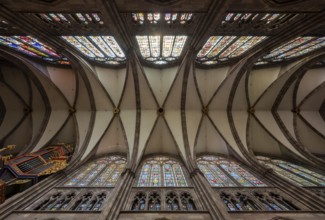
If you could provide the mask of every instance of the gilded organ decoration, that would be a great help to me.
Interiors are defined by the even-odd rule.
[[[0,175],[0,179],[4,182],[6,187],[5,192],[6,197],[9,197],[28,188],[42,180],[47,176],[51,174],[55,173],[65,168],[68,164],[73,147],[65,144],[54,145],[48,146],[37,151],[32,153],[28,153],[7,161],[4,167],[1,171]]]

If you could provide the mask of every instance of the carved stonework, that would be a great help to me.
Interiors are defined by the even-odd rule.
[[[141,211],[149,211],[147,212],[156,211],[191,211],[202,210],[202,207],[198,200],[198,199],[193,189],[185,188],[134,188],[130,194],[129,201],[127,205],[124,210]]]
[[[221,199],[230,212],[251,211],[288,211],[290,212],[298,210],[307,210],[309,209],[298,202],[294,200],[276,188],[261,188],[255,187],[257,188],[215,188],[215,191],[217,191]]]

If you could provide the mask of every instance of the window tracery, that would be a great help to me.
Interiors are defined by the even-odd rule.
[[[292,163],[277,159],[278,160],[267,158],[268,157],[257,156],[257,159],[264,165],[270,168],[271,168],[278,174],[284,178],[292,182],[301,186],[325,186],[325,176],[313,171],[298,165]]]
[[[89,59],[95,61],[106,64],[117,65],[125,63],[126,59],[125,55],[121,48],[113,36],[61,36],[61,38],[74,47]]]
[[[325,45],[325,37],[313,37],[310,36],[306,37],[298,37],[286,43],[285,43],[278,47],[273,50],[266,55],[259,59],[256,65],[260,65],[265,64],[278,62],[285,61],[296,58],[300,57],[306,54],[324,47]]]
[[[175,190],[171,191],[171,190],[160,189],[158,190],[149,190],[145,191],[143,190],[135,191],[131,197],[132,201],[130,207],[131,211],[193,211],[198,210],[197,205],[193,196],[192,192],[188,191],[180,190]]]
[[[148,210],[151,211],[160,211],[161,207],[161,199],[159,193],[155,192],[151,192],[153,193],[150,193],[149,197],[148,206]]]
[[[36,16],[42,21],[46,23],[52,23],[50,24],[60,25],[64,24],[67,25],[71,25],[71,23],[77,23],[85,25],[93,24],[97,24],[103,25],[104,23],[101,17],[101,14],[97,13],[38,13],[34,15]]]
[[[146,194],[144,192],[140,192],[135,195],[137,196],[135,196],[133,201],[131,210],[136,211],[141,211],[146,209]]]
[[[166,64],[177,60],[180,56],[184,47],[185,43],[187,39],[187,36],[148,36],[136,36],[136,40],[137,40],[140,51],[140,53],[144,60],[160,65]]]
[[[193,13],[159,13],[157,12],[153,13],[149,12],[151,13],[132,13],[132,21],[136,24],[144,25],[145,24],[157,24],[165,22],[165,23],[170,24],[178,23],[182,25],[190,23],[193,19]]]
[[[182,192],[180,196],[180,200],[182,205],[182,210],[186,210],[191,211],[196,210],[196,206],[195,205],[192,197],[190,193],[186,192]]]
[[[238,57],[255,46],[260,43],[268,37],[265,36],[211,36],[204,45],[197,55],[196,61],[202,64],[206,65],[210,65],[219,63],[230,60],[229,59]]]
[[[176,161],[167,157],[154,157],[146,160],[142,167],[139,178],[137,186],[140,187],[184,187],[188,186],[187,182],[182,169],[181,165]]]
[[[120,156],[111,156],[98,159],[85,165],[72,176],[63,186],[70,187],[86,187],[84,186],[93,187],[114,187],[114,186],[122,172],[123,172],[126,166],[126,161],[124,157]]]
[[[257,187],[261,187],[266,186],[266,184],[245,170],[240,165],[233,161],[227,160],[226,158],[213,156],[202,156],[197,159],[198,167],[205,176],[211,186],[216,187],[233,187],[237,186],[248,187],[256,186]]]
[[[301,210],[301,208],[299,207],[284,196],[280,195],[276,189],[267,189],[262,191],[260,190],[256,190],[252,189],[248,190],[229,190],[231,189],[225,190],[219,190],[219,195],[221,199],[229,211],[290,211]]]
[[[57,64],[69,65],[70,63],[67,58],[63,56],[58,53],[53,49],[47,45],[43,43],[37,39],[31,36],[0,36],[0,44],[10,48],[28,56],[40,59],[46,61],[50,63]]]
[[[178,197],[174,192],[169,192],[166,196],[166,204],[167,210],[172,211],[176,211],[180,210],[179,202]]]
[[[26,208],[36,211],[100,211],[102,206],[106,200],[107,196],[107,192],[100,190],[88,190],[81,192],[80,190],[76,190],[60,189],[59,191],[55,190],[47,195],[46,195],[44,199],[40,201],[37,205],[31,208]]]

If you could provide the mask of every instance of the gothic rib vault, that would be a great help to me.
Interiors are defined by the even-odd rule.
[[[0,99],[0,137],[2,145],[17,144],[16,153],[21,154],[31,151],[35,151],[50,143],[63,142],[76,143],[76,148],[67,172],[74,169],[87,159],[106,154],[122,153],[127,155],[128,169],[135,172],[142,159],[146,156],[154,154],[169,154],[179,156],[191,173],[196,168],[195,157],[204,153],[220,154],[235,158],[246,164],[255,166],[262,173],[267,172],[266,168],[256,162],[255,155],[267,155],[273,157],[294,159],[324,170],[325,107],[325,78],[323,66],[315,68],[314,64],[324,59],[324,48],[293,62],[270,66],[254,67],[254,63],[268,51],[296,36],[307,35],[321,27],[325,23],[312,24],[321,20],[324,12],[315,6],[309,9],[317,11],[308,21],[299,23],[289,31],[283,30],[235,62],[211,68],[203,68],[195,62],[195,57],[210,33],[213,22],[221,21],[221,13],[233,7],[234,3],[217,2],[208,10],[209,1],[205,1],[201,9],[206,13],[200,22],[179,62],[165,68],[149,65],[142,60],[138,52],[134,48],[134,39],[120,13],[130,10],[128,5],[120,6],[121,1],[114,3],[106,1],[86,2],[95,11],[100,10],[112,26],[110,30],[120,37],[121,46],[127,55],[127,64],[117,67],[97,65],[86,59],[72,47],[67,47],[60,38],[47,29],[43,32],[42,27],[34,26],[28,18],[23,16],[22,1],[16,5],[3,1],[6,5],[2,5],[0,15],[24,33],[38,37],[68,58],[71,63],[68,67],[54,66],[41,63],[1,46]],[[46,11],[50,10],[46,4],[34,2],[31,8],[38,6]],[[66,6],[58,0],[58,8]],[[152,10],[160,7],[153,4]],[[194,6],[199,1],[193,1]],[[317,7],[324,7],[321,3]]]

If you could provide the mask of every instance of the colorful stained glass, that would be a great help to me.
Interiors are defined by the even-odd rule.
[[[125,62],[126,58],[124,53],[118,44],[113,36],[62,36],[63,39],[73,46],[90,59],[98,62],[116,65],[116,64],[120,64]]]
[[[86,21],[86,19],[81,13],[77,13],[74,15],[76,15],[79,20],[79,21],[84,22]]]
[[[124,157],[118,156],[111,156],[109,157],[101,158],[93,162],[88,163],[74,174],[73,177],[68,180],[63,186],[83,187],[87,186],[87,187],[91,186],[98,187],[113,187],[117,181],[119,177],[124,170],[126,166],[126,161]]]
[[[161,186],[161,168],[160,164],[153,164],[151,167],[151,175],[150,186],[152,187],[156,187]]]
[[[186,36],[177,36],[175,40],[172,54],[173,57],[177,57],[180,56],[181,53],[187,38]]]
[[[13,36],[9,37],[5,36],[0,36],[0,44],[4,45],[18,51],[30,56],[40,58],[46,61],[48,61],[52,63],[56,63],[69,64],[69,63],[66,58],[60,55],[54,50],[50,47],[42,43],[35,38],[30,36]]]
[[[164,178],[164,182],[165,186],[169,187],[173,187],[175,186],[175,182],[173,173],[172,166],[171,164],[164,164],[163,167]]]
[[[215,57],[219,55],[223,49],[227,48],[226,47],[232,43],[232,41],[237,37],[233,36],[224,36],[226,37],[222,37],[220,40],[207,55],[208,58]]]
[[[174,174],[176,178],[176,182],[178,187],[186,187],[187,185],[186,180],[183,173],[181,166],[178,164],[174,164],[173,167]]]
[[[166,64],[177,59],[181,54],[185,44],[187,36],[163,36],[162,38],[159,36],[136,36],[136,37],[142,57],[147,61],[152,62],[156,64]]]
[[[160,55],[160,36],[149,36],[149,42],[151,55],[154,57],[159,57]]]
[[[218,187],[233,187],[237,186],[250,187],[250,186],[263,187],[267,185],[261,181],[241,167],[241,166],[234,162],[221,157],[211,156],[205,155],[197,159],[198,166],[207,179],[211,186]]]
[[[278,174],[288,180],[297,184],[301,186],[325,186],[325,176],[298,165],[281,160],[273,160],[269,158],[265,157],[258,156],[257,159],[263,164],[271,168]]]
[[[163,57],[167,57],[171,56],[172,51],[173,47],[174,40],[175,36],[164,36],[163,41],[163,48],[162,55]]]
[[[242,22],[249,23],[254,21],[255,22],[260,25],[262,24],[267,25],[271,25],[277,23],[277,24],[286,23],[291,18],[297,14],[290,14],[280,13],[282,14],[277,13],[271,14],[273,13],[227,13],[222,23],[223,24],[227,24],[227,23],[231,24],[235,23],[236,24],[242,24]]]
[[[162,13],[154,12],[156,13],[149,12],[151,13],[131,13],[131,17],[134,23],[140,24],[144,24],[145,22],[151,24],[158,24],[160,21],[160,23],[165,22],[168,24],[172,24],[177,22],[175,21],[178,20],[178,23],[183,25],[184,24],[189,23],[193,18],[193,13],[179,13],[181,14],[175,13]]]
[[[44,20],[48,22],[52,21],[52,20],[47,14],[41,13],[38,15]]]
[[[146,160],[141,170],[137,186],[140,187],[186,187],[188,186],[181,166],[178,162],[167,157],[155,157]]]
[[[100,36],[90,36],[90,39],[99,47],[100,47],[105,54],[106,56],[114,58],[115,57],[117,56],[113,53],[113,52]]]
[[[217,61],[223,61],[240,56],[267,38],[266,36],[243,36],[239,37],[233,36],[211,36],[202,48],[197,55],[197,61],[203,64],[209,65],[217,63]],[[231,19],[233,16],[233,14],[228,14],[226,19]],[[240,14],[237,14],[234,19],[237,19]]]
[[[242,168],[237,164],[233,162],[226,162],[224,161],[220,163],[220,166],[229,174],[242,186],[266,186],[263,182],[259,180],[255,177]]]
[[[145,58],[150,57],[150,50],[148,38],[147,36],[136,36],[136,37],[139,47],[141,55]]]
[[[46,13],[48,14],[43,13],[39,13],[35,15],[38,15],[43,21],[47,22],[56,23],[70,24],[72,22],[76,22],[80,23],[84,25],[88,25],[94,23],[104,24],[104,23],[101,19],[98,13],[90,13],[92,14],[84,13],[65,14],[61,13]]]
[[[298,37],[288,42],[273,50],[268,54],[259,60],[259,63],[263,62],[268,63],[283,61],[302,56],[306,54],[316,50],[324,47],[325,45],[325,37]]]

